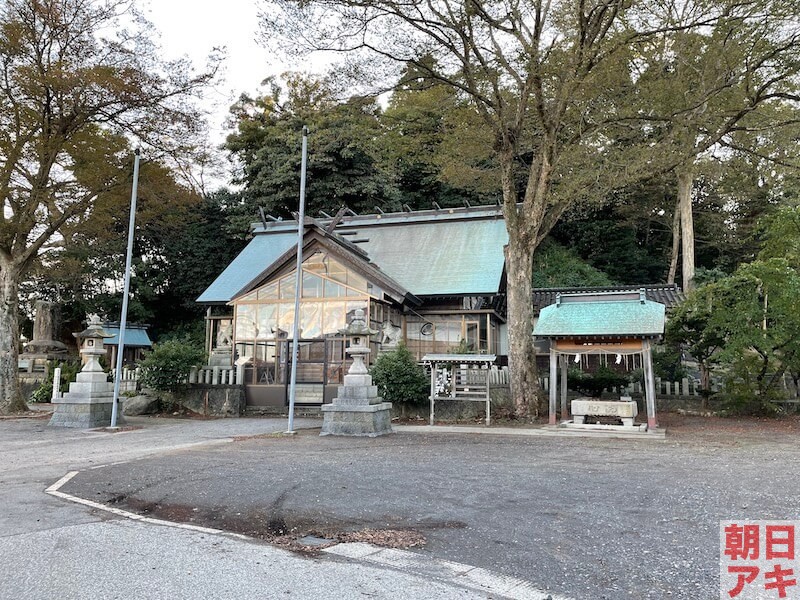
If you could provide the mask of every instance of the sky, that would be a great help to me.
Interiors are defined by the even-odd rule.
[[[223,124],[230,106],[242,92],[255,93],[264,77],[285,71],[288,67],[279,63],[255,42],[258,24],[256,0],[225,0],[221,2],[209,0],[142,0],[140,8],[158,31],[158,40],[165,53],[165,58],[178,58],[186,54],[200,70],[204,67],[207,57],[214,47],[227,47],[227,58],[223,66],[223,78],[207,95],[213,112],[211,120],[212,133],[214,142],[222,142],[224,138]]]

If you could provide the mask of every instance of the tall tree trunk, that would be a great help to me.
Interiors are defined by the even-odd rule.
[[[539,400],[540,390],[537,374],[535,349],[533,341],[532,266],[533,251],[529,243],[512,234],[505,250],[507,279],[507,312],[511,394],[513,399],[516,415],[522,418],[530,416],[535,417],[539,415]]]
[[[505,249],[507,288],[507,303],[508,343],[511,396],[514,403],[516,416],[520,418],[537,417],[539,413],[539,401],[542,394],[537,377],[536,358],[533,333],[532,275],[533,253],[538,243],[538,234],[542,225],[551,169],[547,156],[543,153],[531,167],[522,205],[518,204],[517,188],[514,177],[514,135],[507,135],[502,140],[499,153],[504,204],[503,209],[509,241]]]
[[[708,400],[711,394],[710,377],[710,370],[705,361],[699,361],[700,380],[701,392],[701,410],[707,410],[708,406]]]
[[[683,290],[687,293],[694,288],[695,264],[694,231],[692,209],[692,188],[694,176],[692,164],[680,166],[677,171],[678,187],[678,205],[680,209],[680,221],[682,260],[682,268]]]
[[[678,261],[680,253],[681,233],[680,227],[681,221],[680,203],[676,202],[674,210],[672,228],[672,245],[669,271],[667,279],[667,283],[671,284],[675,283]]]
[[[19,275],[16,269],[3,260],[0,264],[0,414],[10,414],[27,410],[20,387],[18,375],[18,355],[19,333],[18,313],[19,301],[18,295]]]

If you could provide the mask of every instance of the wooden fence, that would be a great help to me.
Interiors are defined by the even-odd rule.
[[[691,379],[685,378],[680,381],[669,381],[656,378],[656,396],[679,397],[699,397],[701,388],[698,381]],[[510,384],[510,374],[507,366],[502,367],[492,366],[490,370],[489,381],[491,386],[505,386]],[[621,388],[613,388],[611,393],[622,395],[641,395],[643,391],[643,385],[637,381]],[[549,377],[542,377],[538,380],[544,391],[549,391]]]
[[[192,367],[183,383],[209,385],[235,385],[243,380],[243,367],[232,366],[228,367],[218,366],[204,366],[200,367]],[[121,384],[121,390],[130,390],[137,389],[139,377],[139,369],[124,369]]]

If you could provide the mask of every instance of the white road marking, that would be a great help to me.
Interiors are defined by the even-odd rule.
[[[470,565],[434,558],[410,551],[377,547],[366,543],[343,543],[321,550],[327,553],[375,564],[417,574],[489,594],[495,594],[506,598],[524,600],[569,600],[567,597],[553,594],[536,588],[531,582]]]
[[[552,594],[536,588],[531,582],[470,565],[434,558],[406,550],[385,548],[362,542],[337,544],[321,550],[326,553],[348,559],[365,562],[456,585],[468,589],[515,600],[573,600],[565,596]],[[72,470],[44,491],[48,494],[75,503],[135,521],[214,535],[220,535],[253,542],[251,537],[217,529],[147,517],[121,509],[61,492],[60,489],[80,472]]]

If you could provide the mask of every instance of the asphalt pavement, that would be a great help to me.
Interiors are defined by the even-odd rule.
[[[445,577],[433,578],[421,572],[388,564],[377,556],[357,560],[332,553],[310,558],[260,541],[219,533],[184,529],[135,520],[72,502],[44,492],[67,473],[78,471],[80,477],[93,473],[113,474],[126,463],[160,459],[191,462],[192,449],[237,446],[236,437],[285,431],[287,421],[271,419],[240,419],[205,421],[135,418],[128,421],[138,428],[117,433],[48,428],[46,419],[0,419],[0,565],[0,600],[188,599],[321,598],[461,599],[503,597],[483,590],[476,584],[464,585]],[[521,590],[517,597],[544,598],[527,592],[514,580],[505,587]],[[318,421],[295,420],[296,428],[318,425]],[[474,581],[482,572],[472,569]]]
[[[46,419],[0,419],[0,585],[0,599],[89,598],[534,598],[541,599],[718,598],[719,521],[725,519],[797,519],[800,512],[797,432],[761,425],[757,436],[744,429],[710,436],[700,430],[662,440],[568,438],[402,429],[379,439],[318,437],[319,420],[297,419],[298,435],[284,436],[285,419],[184,420],[131,418],[132,429],[116,433],[49,428]],[[425,542],[405,550],[385,549],[351,540],[374,541],[384,535]],[[319,552],[296,544],[306,534],[334,545]]]
[[[664,441],[508,436],[403,431],[377,439],[319,437],[314,429],[290,437],[267,434],[241,438],[225,445],[199,446],[81,472],[63,486],[63,492],[132,512],[242,533],[255,539],[297,538],[307,534],[329,539],[358,531],[408,531],[423,535],[426,543],[409,551],[423,560],[458,563],[523,580],[556,596],[591,599],[719,598],[719,521],[725,519],[796,519],[800,515],[799,450],[794,438],[680,437]],[[431,589],[413,597],[434,598],[438,592]],[[328,557],[306,559],[313,564]]]

